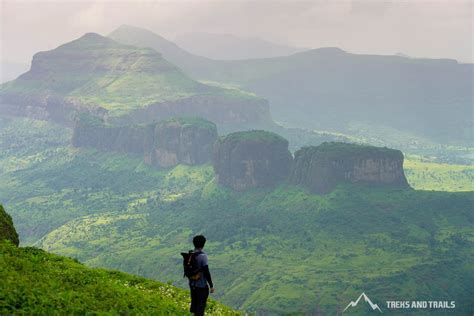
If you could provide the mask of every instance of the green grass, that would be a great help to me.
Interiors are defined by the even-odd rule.
[[[53,315],[83,315],[87,314],[96,315],[187,315],[189,307],[189,292],[182,290],[170,285],[117,271],[88,268],[76,260],[48,253],[40,249],[30,247],[18,248],[9,242],[5,241],[0,241],[0,307],[0,314],[10,315],[18,314]],[[212,315],[237,315],[237,313],[225,306],[210,299],[206,312]]]
[[[206,87],[190,79],[180,72],[176,70],[158,74],[127,73],[113,76],[110,80],[105,80],[101,76],[90,81],[84,86],[78,88],[71,93],[72,97],[86,104],[91,103],[100,105],[108,110],[114,115],[119,115],[127,113],[134,109],[146,107],[152,104],[167,101],[172,101],[192,96],[206,90]]]
[[[255,141],[259,142],[266,141],[272,141],[287,142],[287,140],[281,136],[272,132],[261,130],[252,130],[250,131],[245,131],[235,132],[227,135],[219,139],[220,142],[224,142],[231,141],[229,142],[240,141]]]
[[[5,211],[3,207],[4,206],[0,204],[0,241],[3,240],[8,240],[14,244],[14,245],[18,245],[19,243],[19,238],[17,233],[15,229],[14,228],[11,216],[7,213]]]
[[[317,310],[326,314],[337,314],[363,290],[377,303],[389,299],[418,300],[423,299],[456,300],[455,314],[467,314],[473,308],[470,296],[474,284],[472,266],[474,234],[473,192],[440,192],[341,186],[326,196],[313,195],[299,187],[282,185],[274,189],[261,189],[237,193],[216,185],[211,166],[190,167],[182,166],[165,170],[156,170],[143,164],[140,157],[71,149],[64,136],[68,131],[49,123],[45,125],[24,119],[2,119],[0,127],[0,199],[11,214],[24,245],[35,245],[55,253],[75,257],[89,266],[112,268],[186,287],[182,277],[180,252],[192,248],[190,241],[194,234],[204,233],[209,241],[206,246],[217,291],[216,299],[241,310],[277,313],[311,312]],[[455,179],[460,175],[454,168],[444,176]],[[32,144],[30,149],[12,144]],[[422,180],[416,187],[430,182]],[[433,313],[443,315],[443,311],[429,311]],[[413,168],[415,177],[421,171]]]
[[[301,148],[301,152],[309,155],[313,155],[316,153],[324,157],[340,157],[344,156],[355,157],[361,156],[366,157],[376,157],[382,155],[383,157],[387,157],[387,155],[392,157],[399,158],[402,156],[400,151],[384,147],[378,147],[367,145],[353,143],[337,142],[325,142],[318,146],[305,147]]]
[[[216,130],[216,126],[213,122],[197,117],[180,117],[178,118],[172,118],[161,121],[159,122],[162,124],[177,123],[183,126],[183,127],[192,126],[197,127],[203,129]]]
[[[463,165],[440,163],[432,162],[414,158],[410,157],[404,162],[404,169],[408,180],[411,186],[417,189],[423,190],[446,191],[474,191],[474,166],[470,165]]]

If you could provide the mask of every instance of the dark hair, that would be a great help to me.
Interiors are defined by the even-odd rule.
[[[206,238],[202,235],[198,235],[193,238],[193,244],[195,248],[203,248],[205,244],[206,240]]]

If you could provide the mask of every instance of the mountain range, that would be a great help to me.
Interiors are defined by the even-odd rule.
[[[150,31],[130,26],[122,26],[108,35],[119,42],[142,47],[150,47],[162,53],[164,57],[196,79],[207,80],[236,85],[269,100],[274,119],[294,126],[336,131],[343,131],[364,136],[364,129],[370,128],[379,131],[389,127],[393,133],[404,131],[445,144],[472,145],[472,85],[473,64],[461,64],[454,60],[444,59],[421,59],[391,56],[352,54],[337,48],[319,48],[281,57],[232,61],[214,60],[189,53],[175,44]]]
[[[212,120],[219,124],[246,124],[271,122],[267,101],[237,89],[228,89],[204,84],[191,79],[178,68],[163,58],[159,52],[149,48],[139,48],[118,43],[113,40],[94,33],[88,33],[78,39],[60,46],[53,50],[35,54],[30,70],[14,80],[3,84],[0,88],[0,113],[49,119],[66,124],[72,121],[74,112],[87,112],[103,118],[110,123],[120,124],[143,123],[175,116],[201,116]]]
[[[180,34],[174,39],[177,45],[194,54],[217,60],[235,60],[244,59],[267,58],[290,55],[294,53],[303,51],[304,49],[292,47],[287,45],[276,44],[259,38],[244,38],[229,34],[219,34],[211,33],[193,32],[189,33]]]

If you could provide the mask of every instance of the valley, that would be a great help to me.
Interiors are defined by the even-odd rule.
[[[459,260],[460,256],[472,256],[472,192],[441,192],[423,191],[423,186],[433,187],[433,179],[423,176],[423,163],[405,160],[408,183],[418,190],[399,188],[379,188],[344,185],[325,195],[314,195],[301,187],[283,183],[273,188],[259,188],[238,192],[217,185],[211,165],[191,166],[180,165],[163,169],[145,165],[142,156],[70,147],[72,131],[57,124],[21,118],[1,117],[0,198],[11,213],[24,245],[35,245],[51,252],[76,258],[88,266],[112,268],[186,287],[179,266],[179,252],[189,249],[188,237],[198,233],[205,233],[209,240],[208,251],[211,255],[219,301],[242,310],[264,312],[309,312],[315,308],[327,313],[345,308],[340,304],[356,294],[360,287],[375,289],[380,298],[396,293],[408,298],[420,296],[425,286],[441,289],[432,295],[455,297],[461,303],[471,283],[468,264]],[[457,178],[472,167],[438,165],[444,183],[449,183],[449,177]],[[458,287],[447,289],[442,285],[455,278]],[[429,170],[436,177],[436,163],[430,163]],[[462,305],[459,310],[468,310],[470,305]]]

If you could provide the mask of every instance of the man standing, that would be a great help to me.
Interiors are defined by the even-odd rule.
[[[207,300],[209,293],[214,293],[213,285],[208,265],[208,259],[207,255],[203,250],[206,240],[206,238],[202,235],[198,235],[193,238],[193,244],[195,248],[194,253],[196,264],[200,272],[198,278],[189,278],[189,283],[191,295],[191,303],[190,312],[197,316],[201,316],[204,315]]]

